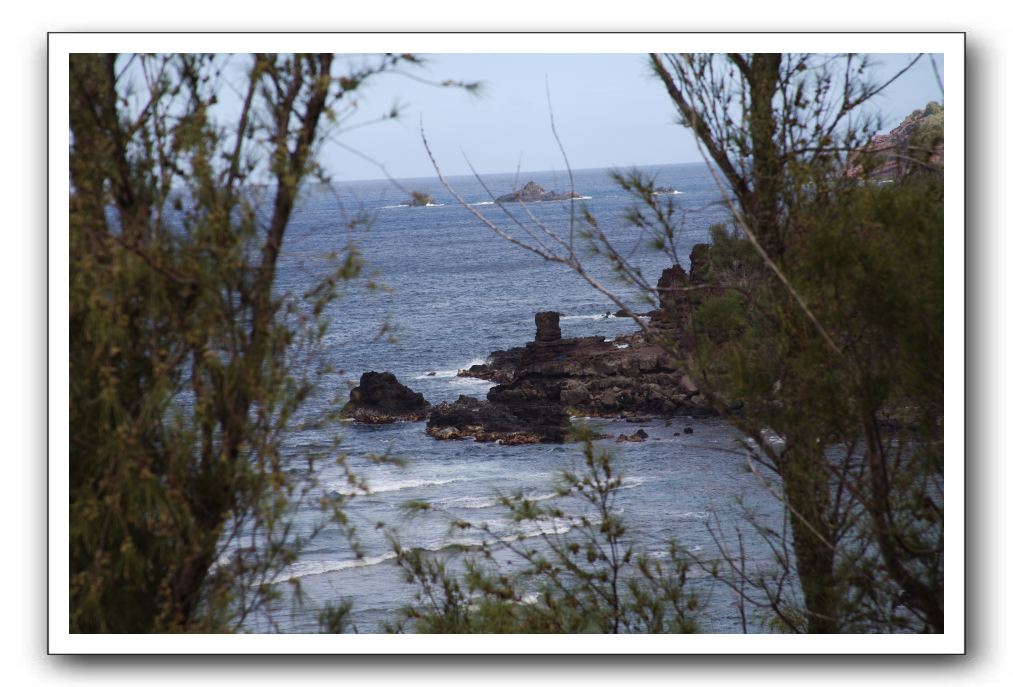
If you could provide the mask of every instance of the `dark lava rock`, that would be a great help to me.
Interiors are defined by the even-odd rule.
[[[564,441],[570,426],[568,417],[558,405],[549,403],[534,403],[517,406],[481,400],[462,395],[453,404],[442,403],[433,408],[427,424],[426,433],[435,439],[455,439],[471,437],[481,442],[499,441],[504,444],[559,443]]]
[[[515,372],[524,351],[522,347],[508,349],[504,351],[495,351],[489,357],[487,363],[474,365],[467,369],[457,371],[457,376],[482,379],[500,384],[508,384],[513,381]]]
[[[422,395],[399,383],[391,372],[363,372],[358,386],[351,390],[349,400],[339,413],[343,417],[370,424],[384,424],[401,420],[414,421],[423,420],[428,414],[430,405]]]
[[[530,180],[524,187],[517,191],[499,196],[496,200],[497,203],[513,202],[533,202],[566,200],[580,198],[580,194],[572,192],[559,193],[555,191],[547,191],[542,187]]]
[[[633,417],[642,422],[646,416],[692,415],[698,408],[693,402],[695,394],[684,389],[679,382],[685,373],[674,359],[664,348],[651,344],[641,335],[629,335],[621,342],[608,342],[602,337],[586,337],[553,341],[535,341],[519,350],[510,381],[492,388],[488,395],[489,400],[515,405],[537,402],[559,403],[574,414],[608,417]]]
[[[683,430],[685,434],[692,434],[694,431],[692,427],[687,427]]]
[[[559,322],[560,313],[553,311],[537,312],[535,316],[536,330],[535,341],[542,342],[546,342],[557,341],[561,339],[561,332]]]
[[[478,364],[474,365],[469,368],[460,370],[456,373],[458,377],[466,377],[482,379],[499,383],[510,383],[512,380],[513,369],[500,369],[489,362],[488,364]]]
[[[640,429],[631,435],[620,434],[616,441],[629,442],[635,442],[637,443],[646,441],[649,438],[647,434],[643,429]]]
[[[662,307],[648,314],[651,322],[647,330],[618,336],[611,342],[600,336],[561,338],[558,313],[550,311],[537,313],[535,339],[524,346],[493,353],[486,364],[474,366],[457,374],[498,382],[488,393],[488,400],[514,407],[542,403],[558,404],[571,414],[604,417],[624,417],[639,421],[646,417],[705,417],[716,413],[675,354],[685,333],[685,326],[695,309],[710,290],[699,274],[709,270],[709,254],[706,246],[697,245],[692,251],[690,274],[677,265],[665,270],[657,283]]]
[[[613,313],[609,313],[609,316],[619,318],[647,317],[649,317],[651,313],[635,313],[625,308],[621,308]]]

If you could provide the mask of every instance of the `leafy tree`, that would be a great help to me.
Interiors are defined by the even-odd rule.
[[[604,256],[618,276],[664,306],[667,324],[643,330],[683,360],[712,404],[744,435],[744,454],[762,486],[783,502],[785,519],[781,530],[753,523],[773,553],[778,569],[755,574],[720,540],[723,567],[716,575],[777,628],[798,632],[939,631],[943,629],[942,451],[942,189],[940,168],[932,156],[942,127],[926,126],[929,150],[915,173],[881,186],[846,169],[871,169],[874,154],[868,144],[879,124],[869,113],[869,103],[910,65],[880,85],[868,79],[869,60],[855,55],[685,54],[649,57],[683,124],[692,130],[724,196],[731,226],[716,227],[711,247],[694,250],[692,276],[679,268],[667,285],[656,287],[615,245],[586,207],[563,229],[547,226],[531,216],[507,215],[517,229],[512,231],[469,209],[498,235],[551,261],[567,265],[619,305],[626,307],[618,295],[590,274],[577,240],[588,239],[592,255]],[[681,217],[672,199],[659,197],[650,179],[637,172],[614,177],[637,200],[626,220],[677,265]],[[929,118],[942,115],[930,104]]]
[[[339,74],[339,60],[329,54],[232,56],[75,54],[70,57],[70,626],[74,632],[222,631],[235,629],[271,600],[276,572],[293,561],[306,535],[292,530],[291,507],[309,496],[314,456],[305,456],[311,478],[294,480],[280,451],[324,367],[319,356],[326,324],[321,315],[342,282],[359,274],[361,260],[353,245],[339,246],[326,278],[306,294],[278,293],[275,279],[289,222],[306,180],[326,178],[314,158],[321,142],[355,106],[358,89],[369,80],[418,61],[414,56],[389,54],[363,58]],[[238,101],[229,127],[220,123],[221,104],[235,81]],[[321,504],[339,524],[344,523],[341,499]]]
[[[707,299],[686,324],[693,334],[685,347],[695,371],[714,398],[737,399],[743,407],[724,413],[750,439],[753,458],[779,480],[791,527],[791,558],[805,601],[793,613],[779,613],[789,628],[817,633],[908,628],[942,631],[942,192],[938,178],[899,179],[896,186],[878,187],[841,173],[849,158],[861,153],[875,126],[859,109],[884,88],[864,79],[867,61],[849,56],[821,63],[812,55],[730,55],[722,57],[708,55],[652,56],[652,62],[681,116],[719,169],[735,219],[735,234],[715,242],[705,282],[743,286]],[[753,249],[754,259],[743,264],[736,238]],[[727,107],[736,107],[742,118],[729,118]],[[781,600],[767,595],[776,611]]]

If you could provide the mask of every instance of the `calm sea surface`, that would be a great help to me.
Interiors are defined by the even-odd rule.
[[[307,291],[325,272],[325,255],[341,250],[351,235],[381,289],[352,285],[326,312],[331,321],[326,356],[337,372],[328,376],[307,410],[316,411],[344,398],[364,370],[389,371],[434,404],[465,394],[482,398],[493,384],[455,376],[457,370],[484,360],[489,353],[533,340],[535,311],[559,310],[564,337],[598,335],[609,337],[634,330],[632,320],[602,317],[616,306],[563,266],[549,264],[496,236],[450,197],[435,178],[398,182],[374,181],[339,184],[335,191],[308,192],[289,227],[277,288],[297,294]],[[377,522],[397,531],[404,544],[446,552],[451,544],[476,543],[480,536],[448,535],[448,521],[456,517],[487,524],[494,535],[514,542],[517,532],[495,497],[520,492],[549,502],[557,472],[580,465],[580,445],[504,446],[463,441],[436,441],[424,435],[424,422],[371,426],[344,423],[325,431],[300,433],[286,446],[286,460],[297,467],[306,453],[324,448],[339,434],[350,466],[369,483],[372,494],[357,496],[347,509],[363,549],[358,559],[344,534],[332,526],[315,538],[284,576],[299,579],[306,596],[304,605],[286,604],[273,616],[284,632],[316,631],[318,611],[325,602],[353,601],[352,622],[358,632],[377,632],[414,594],[394,562],[390,544]],[[670,422],[591,421],[611,436],[644,428],[651,439],[641,444],[598,442],[615,453],[625,480],[618,502],[632,536],[649,555],[661,556],[671,538],[703,558],[717,551],[711,531],[719,527],[733,538],[736,525],[742,527],[752,563],[761,566],[769,554],[741,519],[744,508],[772,518],[780,511],[744,467],[737,436],[721,419],[676,419]],[[622,217],[633,200],[612,182],[606,169],[574,171],[574,187],[614,243],[654,282],[669,261],[646,245]],[[708,241],[708,227],[722,219],[719,196],[705,165],[692,164],[646,168],[658,183],[680,191],[673,197],[685,214],[678,255],[685,266],[693,243]],[[705,631],[739,632],[738,614],[728,594],[700,576],[691,582],[709,603],[701,619]],[[565,172],[484,177],[493,194],[503,194],[531,179],[548,189],[568,190]],[[508,221],[475,179],[462,177],[450,180],[467,201],[497,221]],[[539,220],[565,231],[571,210],[568,202],[529,205]],[[337,465],[319,463],[320,493],[353,491]],[[421,498],[436,506],[436,514],[406,518],[398,504]],[[434,207],[397,207],[412,189],[432,194]],[[636,303],[636,293],[611,279],[605,265],[592,262],[595,273]],[[307,532],[321,515],[309,506],[298,513],[298,528]],[[405,458],[406,466],[377,465],[367,457],[380,452]],[[369,223],[348,234],[348,221],[362,214]],[[248,629],[261,632],[269,627],[255,618]],[[505,553],[499,558],[504,565],[518,564]]]

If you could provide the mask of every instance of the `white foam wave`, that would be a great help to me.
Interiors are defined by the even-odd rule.
[[[496,201],[480,201],[478,202],[470,203],[467,205],[472,206],[481,206],[494,205]]]
[[[456,538],[449,541],[422,547],[425,551],[436,552],[451,549],[470,548],[499,543],[509,543],[541,535],[559,535],[567,533],[577,525],[577,518],[566,521],[555,520],[550,523],[539,523],[535,522],[523,523],[515,532],[502,536],[497,536],[494,527],[490,527],[491,536],[480,538]],[[324,574],[377,565],[396,558],[397,554],[391,550],[377,555],[354,559],[332,560],[309,560],[297,561],[291,565],[274,580],[279,583],[308,576]],[[593,526],[600,522],[600,518],[590,517],[589,524]],[[517,523],[509,522],[512,527],[517,528]]]
[[[531,526],[522,528],[521,530],[511,534],[497,537],[480,539],[461,539],[449,544],[445,548],[455,547],[476,547],[485,544],[510,543],[543,535],[562,535],[573,529],[577,525],[571,524],[558,524],[548,527],[537,523]]]
[[[648,481],[646,478],[633,476],[624,478],[621,485],[616,489],[630,489],[639,487]]]
[[[574,528],[583,526],[581,518],[576,516],[568,516],[568,517],[539,520],[529,520],[518,522],[509,517],[484,523],[494,537],[498,535],[497,542],[510,542],[542,535],[557,535],[566,533]],[[600,524],[602,517],[592,514],[587,516],[588,527]]]
[[[416,380],[435,379],[445,379],[457,377],[459,371],[469,369],[475,365],[486,364],[486,358],[474,358],[463,365],[453,369],[436,370],[434,371],[430,370],[413,378]]]
[[[483,509],[501,505],[500,497],[482,497],[466,496],[456,498],[446,502],[446,506],[454,508],[469,509]],[[542,501],[554,498],[558,495],[554,493],[526,495],[522,498],[532,502]]]
[[[605,319],[609,317],[609,313],[600,313],[602,314],[586,315],[565,315],[560,317],[560,321],[569,320],[600,320]]]
[[[456,387],[463,387],[473,389],[488,389],[497,384],[497,382],[483,379],[468,377],[455,377],[449,380],[449,385]]]
[[[435,371],[431,371],[414,377],[415,380],[435,379],[433,378],[442,379],[456,377],[457,371],[455,370],[439,370]]]
[[[661,550],[651,551],[646,554],[647,558],[652,559],[665,559],[669,558],[671,554],[669,550]],[[680,549],[691,553],[695,553],[702,550],[702,546],[696,545],[686,549]]]
[[[333,560],[310,560],[298,561],[292,564],[276,578],[276,582],[281,582],[313,575],[318,575],[350,569],[373,566],[396,558],[396,553],[391,551],[374,556],[357,559]]]
[[[692,519],[701,520],[709,518],[709,512],[705,511],[688,511],[686,512],[682,512],[668,513],[669,517],[676,519]]]
[[[676,190],[670,191],[655,191],[651,194],[655,196],[680,195],[684,193],[683,192]]]
[[[422,479],[406,480],[375,484],[370,483],[368,487],[370,494],[384,493],[433,486],[439,486],[462,481],[468,481],[461,478],[452,478],[450,479]],[[363,495],[367,492],[356,486],[351,485],[346,482],[333,482],[325,486],[328,491],[335,491],[343,495]]]
[[[525,496],[526,499],[534,502],[552,499],[558,496],[556,493],[547,493],[545,494],[541,494],[531,495]]]
[[[493,507],[500,503],[498,498],[478,497],[458,497],[444,504],[448,507],[466,509],[481,509]]]

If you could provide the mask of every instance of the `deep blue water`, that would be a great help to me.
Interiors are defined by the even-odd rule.
[[[296,294],[306,292],[327,270],[326,254],[340,251],[351,237],[366,260],[365,273],[383,288],[367,289],[363,278],[349,285],[326,313],[331,321],[325,356],[336,372],[327,376],[307,410],[316,411],[347,398],[347,390],[366,370],[389,371],[435,404],[465,394],[483,398],[492,384],[454,376],[457,370],[483,360],[490,352],[524,344],[533,338],[535,311],[560,310],[563,336],[601,335],[609,337],[635,329],[632,320],[601,317],[616,306],[566,267],[548,263],[494,235],[432,179],[401,180],[401,189],[386,181],[358,182],[307,192],[291,224],[278,276],[278,289]],[[358,529],[364,557],[357,560],[345,537],[335,526],[324,530],[286,574],[301,581],[307,602],[275,614],[285,631],[315,631],[318,609],[326,602],[349,598],[353,603],[352,621],[359,632],[374,632],[412,597],[377,521],[397,530],[404,543],[439,550],[452,541],[467,543],[478,535],[449,537],[447,523],[452,516],[487,523],[494,533],[507,537],[514,532],[495,496],[518,491],[549,501],[557,471],[579,465],[580,445],[503,446],[465,441],[435,441],[424,435],[424,422],[369,427],[343,422],[337,429],[299,434],[286,448],[286,458],[295,466],[306,452],[327,446],[338,431],[349,465],[370,484],[372,495],[355,497],[346,511]],[[722,420],[680,420],[635,424],[597,419],[591,423],[614,436],[643,426],[651,439],[641,444],[598,443],[615,453],[626,480],[618,501],[633,538],[650,554],[659,555],[672,537],[701,557],[716,551],[710,529],[720,526],[727,534],[742,525],[753,564],[762,565],[766,553],[741,519],[744,506],[772,516],[780,511],[744,467],[736,435]],[[615,185],[605,170],[575,170],[574,187],[611,240],[653,283],[671,260],[649,248],[622,216],[634,200]],[[704,164],[646,168],[659,184],[679,190],[673,198],[685,215],[677,252],[685,265],[693,244],[708,240],[708,227],[723,218],[717,191]],[[701,578],[694,583],[710,602],[701,620],[705,631],[738,632],[737,614],[728,594]],[[488,176],[484,180],[495,196],[533,180],[548,189],[568,190],[568,179],[562,172]],[[451,182],[469,203],[520,236],[474,178],[451,178]],[[529,205],[538,220],[566,235],[571,203],[557,202]],[[334,465],[320,464],[321,491],[350,492],[343,472]],[[614,281],[602,261],[590,261],[593,274],[637,305],[637,291]],[[406,520],[398,506],[407,499],[426,499],[440,512]],[[436,206],[416,208],[396,206],[412,189],[431,193]],[[407,466],[377,465],[367,457],[372,453],[389,453],[407,459]],[[319,516],[310,507],[299,514],[300,528],[306,531]],[[362,215],[368,224],[348,231],[348,221]]]

